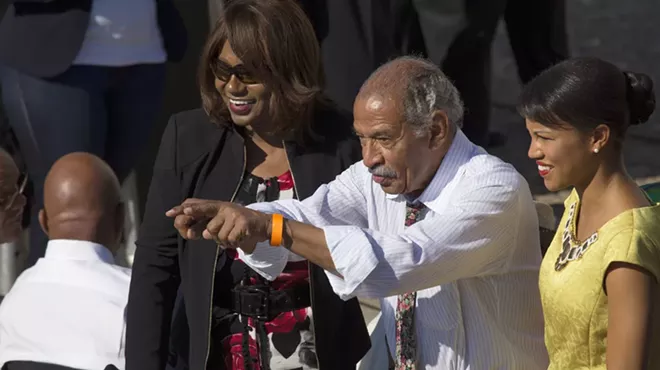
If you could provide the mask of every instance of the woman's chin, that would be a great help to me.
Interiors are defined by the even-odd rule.
[[[249,125],[249,120],[250,122],[249,116],[241,115],[236,114],[230,111],[230,117],[233,123],[239,126],[245,126]]]
[[[252,126],[255,120],[255,116],[254,111],[244,115],[242,114],[237,114],[230,111],[230,116],[234,124],[241,127]]]
[[[556,182],[548,179],[544,179],[544,185],[548,191],[553,192],[557,192],[565,189],[569,187],[570,186],[563,185]]]
[[[241,119],[236,119],[233,117],[232,116],[232,121],[234,125],[241,127],[251,126],[249,121],[245,121]]]

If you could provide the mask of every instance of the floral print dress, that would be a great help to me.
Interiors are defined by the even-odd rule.
[[[308,261],[292,254],[282,274],[274,281],[268,282],[241,261],[233,250],[225,250],[219,261],[216,276],[216,288],[213,313],[214,320],[212,338],[214,343],[212,351],[220,356],[222,364],[215,367],[230,370],[252,369],[257,370],[281,370],[314,369],[318,368],[313,330],[311,306],[288,312],[283,312],[273,319],[266,322],[244,317],[224,307],[230,307],[227,303],[230,299],[230,290],[238,284],[251,285],[269,285],[271,290],[298,288],[309,288]],[[292,175],[288,171],[278,177],[263,179],[248,173],[244,175],[243,181],[235,199],[236,203],[247,205],[252,203],[296,198]],[[232,284],[226,284],[231,279]]]

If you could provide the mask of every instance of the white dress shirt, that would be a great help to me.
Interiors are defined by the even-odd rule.
[[[67,240],[50,240],[45,255],[32,267],[22,273],[0,306],[0,368],[8,361],[26,361],[45,362],[78,369],[101,370],[111,363],[121,370],[125,367],[124,343],[125,329],[125,308],[127,303],[131,273],[130,269],[114,265],[114,258],[109,250],[101,245],[85,241]]]
[[[425,218],[409,227],[404,226],[406,203],[404,195],[388,195],[374,182],[363,163],[356,163],[327,185],[323,185],[309,199],[253,204],[250,208],[268,213],[281,213],[285,217],[322,227],[336,269],[342,278],[326,272],[334,291],[344,299],[359,297],[381,299],[382,316],[390,352],[394,355],[395,339],[395,311],[398,294],[417,290],[415,320],[420,368],[473,370],[490,369],[524,370],[547,369],[548,360],[543,338],[543,320],[538,287],[538,273],[541,259],[538,222],[531,194],[526,182],[515,169],[472,143],[459,130],[449,151],[431,182],[418,199],[430,209]],[[280,274],[291,253],[287,249],[271,247],[262,242],[251,256],[241,253],[241,258],[269,280]]]
[[[164,63],[167,59],[158,22],[156,0],[93,0],[88,28],[79,52],[73,63],[77,65],[86,65],[119,67],[140,64]]]

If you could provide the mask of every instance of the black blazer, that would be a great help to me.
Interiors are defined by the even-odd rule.
[[[89,22],[92,0],[8,0],[11,4],[0,24],[0,64],[14,68],[24,73],[38,77],[53,77],[62,73],[69,68],[80,50]],[[157,5],[158,22],[169,61],[177,62],[183,58],[187,45],[186,28],[180,15],[171,0],[155,0]]]
[[[186,241],[179,237],[173,226],[173,220],[165,216],[166,211],[190,197],[223,200],[231,200],[243,174],[244,138],[230,126],[216,126],[202,110],[198,109],[177,114],[172,117],[163,135],[155,164],[143,221],[138,238],[128,305],[127,319],[126,370],[162,370],[166,363],[168,352],[170,324],[174,302],[180,283],[184,298],[190,333],[189,362],[191,370],[203,370],[210,350],[210,319],[215,277],[215,261],[220,249],[211,240]],[[315,320],[317,354],[322,370],[345,370],[353,368],[371,346],[358,300],[342,301],[333,291],[324,271],[319,266],[311,265],[310,276],[313,292],[313,309]],[[320,138],[314,144],[303,147],[291,142],[285,144],[300,199],[310,196],[322,184],[330,182],[342,171],[361,158],[360,144],[351,132],[351,118],[332,110],[317,113],[315,129]]]

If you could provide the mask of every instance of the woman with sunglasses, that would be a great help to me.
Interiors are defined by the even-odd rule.
[[[357,300],[343,301],[335,295],[322,269],[292,254],[285,272],[270,283],[249,268],[234,254],[207,240],[186,241],[179,237],[165,211],[189,198],[216,199],[244,204],[290,198],[305,198],[361,158],[361,147],[352,133],[352,117],[336,110],[322,95],[322,71],[319,47],[309,20],[293,0],[236,0],[229,3],[206,43],[199,70],[199,81],[204,109],[180,113],[172,117],[163,137],[155,165],[144,218],[137,244],[127,318],[127,370],[162,370],[167,359],[171,317],[178,288],[182,293],[185,310],[176,308],[172,334],[178,358],[187,363],[190,369],[306,369],[343,370],[353,368],[369,348],[369,338]]]
[[[529,83],[523,92],[519,110],[524,117],[531,137],[529,157],[535,160],[546,187],[551,191],[573,188],[565,203],[565,211],[554,239],[545,255],[540,272],[540,288],[545,320],[545,340],[550,359],[550,370],[579,369],[618,370],[660,369],[660,291],[658,283],[660,276],[660,209],[626,172],[622,152],[625,133],[630,126],[646,122],[656,106],[652,80],[643,74],[622,71],[610,63],[594,58],[575,58],[561,63],[545,71]]]

